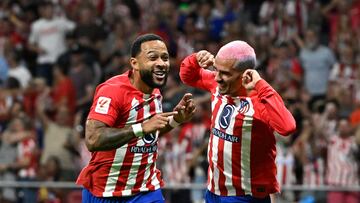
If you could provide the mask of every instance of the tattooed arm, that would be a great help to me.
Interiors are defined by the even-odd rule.
[[[98,151],[104,151],[108,150],[115,149],[124,145],[130,141],[131,139],[136,138],[131,126],[127,126],[121,129],[108,127],[105,123],[95,120],[88,119],[86,123],[85,141],[87,147],[91,152]]]
[[[97,120],[89,119],[86,123],[85,140],[87,148],[92,152],[97,151],[103,151],[115,149],[120,147],[124,145],[136,137],[133,130],[132,126],[128,126],[121,128],[115,128],[107,126],[106,124],[102,122]],[[168,116],[172,116],[177,114],[177,110],[173,112],[169,112],[157,114],[147,121],[141,124],[143,134],[151,133],[164,128],[167,128],[169,120]]]

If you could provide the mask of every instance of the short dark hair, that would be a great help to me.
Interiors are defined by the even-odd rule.
[[[132,44],[131,49],[131,57],[136,57],[141,51],[141,47],[142,43],[149,41],[159,40],[163,42],[165,41],[159,36],[155,34],[144,34],[137,37]]]
[[[236,60],[236,61],[234,65],[235,69],[241,71],[245,71],[247,69],[255,69],[256,65],[256,61],[254,57],[247,57],[242,60]]]

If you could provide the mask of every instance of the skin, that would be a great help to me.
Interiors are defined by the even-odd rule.
[[[234,66],[236,59],[223,59],[218,57],[214,57],[211,53],[205,50],[197,52],[196,57],[198,63],[201,67],[206,68],[212,66],[214,66],[215,71],[216,75],[215,76],[215,80],[218,84],[219,92],[224,95],[228,95],[233,97],[240,96],[246,96],[246,92],[254,89],[255,85],[261,78],[259,74],[256,70],[250,69],[246,69],[245,71],[241,71],[237,70]]]
[[[166,46],[164,42],[157,40],[145,42],[141,45],[141,52],[137,56],[130,59],[130,63],[133,68],[134,73],[130,79],[133,85],[138,89],[146,94],[150,94],[154,88],[162,87],[166,84],[166,80],[169,70],[170,64],[169,55]],[[155,75],[156,72],[160,72],[165,74],[164,78],[159,77]]]
[[[166,78],[170,68],[169,55],[166,46],[162,41],[155,40],[153,41],[144,42],[141,46],[141,51],[137,56],[130,59],[130,63],[133,69],[133,73],[130,78],[130,81],[133,86],[139,90],[147,94],[151,94],[155,87],[163,87],[166,83]],[[86,121],[85,142],[90,152],[110,150],[118,148],[128,143],[128,142],[136,137],[131,126],[126,126],[120,129],[107,126],[105,123],[95,120],[90,119]],[[191,119],[196,110],[194,102],[191,93],[186,93],[176,107],[175,106],[174,111],[157,114],[141,124],[144,134],[152,133],[158,130],[160,131],[160,135],[169,131],[173,128],[169,125],[169,117],[173,116],[175,121],[182,123]],[[156,76],[156,71],[165,74],[165,76]]]

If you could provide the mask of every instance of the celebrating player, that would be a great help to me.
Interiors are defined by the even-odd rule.
[[[172,112],[162,113],[162,97],[158,88],[164,86],[166,82],[170,64],[168,51],[166,45],[159,36],[152,34],[146,34],[137,38],[132,44],[130,62],[132,69],[121,75],[116,76],[99,85],[96,90],[92,106],[87,120],[85,137],[87,147],[92,153],[92,157],[89,163],[82,171],[76,183],[83,185],[83,202],[104,202],[108,203],[129,202],[165,202],[160,189],[163,185],[160,173],[155,164],[157,157],[157,144],[158,136],[170,130],[183,122],[190,120],[196,110],[191,94],[186,94]]]
[[[256,58],[253,48],[243,41],[233,41],[220,48],[215,58],[212,54],[207,51],[203,50],[186,57],[181,64],[180,73],[181,80],[186,84],[211,92],[212,110],[211,133],[208,148],[209,167],[208,172],[208,185],[205,199],[207,203],[224,202],[253,202],[270,203],[270,194],[279,192],[279,185],[276,179],[276,170],[275,159],[276,153],[274,133],[286,136],[292,133],[296,128],[294,118],[286,108],[279,94],[264,80],[260,76],[258,72],[254,70]],[[211,65],[215,71],[207,70]]]

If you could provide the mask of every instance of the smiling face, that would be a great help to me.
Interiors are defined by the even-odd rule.
[[[242,86],[241,81],[242,83],[242,71],[240,71],[234,68],[235,63],[237,59],[223,59],[219,57],[215,58],[214,66],[216,73],[215,79],[218,84],[219,92],[220,93],[224,95],[237,96],[238,96],[241,91]]]
[[[131,59],[131,63],[135,71],[139,71],[141,79],[146,85],[152,88],[158,88],[164,86],[166,83],[170,65],[169,56],[165,43],[159,40],[153,40],[151,41],[143,42],[141,45],[141,50],[139,54]]]

